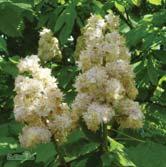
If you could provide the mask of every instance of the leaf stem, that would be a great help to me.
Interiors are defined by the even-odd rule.
[[[107,138],[108,134],[107,124],[103,123],[102,130],[102,151],[107,152],[108,150],[108,142]]]
[[[53,142],[56,150],[59,157],[60,164],[64,167],[67,167],[67,165],[65,160],[61,149],[60,148],[58,143],[56,143],[58,142],[54,140]]]

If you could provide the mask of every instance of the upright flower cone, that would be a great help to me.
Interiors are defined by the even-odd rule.
[[[143,120],[144,116],[139,107],[138,103],[134,101],[134,100],[137,95],[137,90],[135,86],[134,78],[134,74],[131,67],[130,62],[130,54],[128,50],[125,45],[125,39],[119,34],[118,30],[119,22],[119,18],[111,12],[103,18],[97,15],[93,15],[89,18],[86,26],[82,30],[82,36],[78,38],[75,54],[78,59],[78,65],[82,71],[76,80],[75,87],[78,93],[72,105],[73,116],[74,114],[77,121],[82,118],[89,129],[93,131],[97,131],[102,123],[110,123],[113,118],[119,123],[120,127],[125,128],[140,128],[143,124]]]
[[[22,133],[19,137],[22,147],[31,147],[39,143],[44,143],[49,142],[52,137],[59,143],[63,143],[66,139],[73,126],[72,118],[67,104],[63,103],[63,94],[58,87],[56,79],[51,75],[51,70],[47,68],[43,68],[40,64],[40,58],[36,55],[32,55],[20,60],[18,67],[20,73],[17,77],[15,81],[15,87],[16,95],[14,99],[14,111],[15,119],[20,122],[27,124],[23,129]],[[41,38],[39,42],[39,55],[42,60],[48,60],[52,56],[61,53],[58,50],[58,48],[50,30],[44,29],[41,33]],[[47,43],[47,48],[42,47],[42,43]],[[52,50],[48,51],[48,48]]]

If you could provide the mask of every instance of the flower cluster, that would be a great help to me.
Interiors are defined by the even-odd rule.
[[[40,32],[40,38],[39,42],[38,55],[42,61],[47,61],[53,59],[51,58],[61,59],[62,55],[60,50],[59,47],[59,43],[57,39],[58,38],[53,37],[53,32],[52,34],[51,30],[44,28],[43,31]]]
[[[113,119],[119,123],[122,128],[138,128],[142,126],[143,119],[144,117],[139,107],[138,103],[134,101],[137,94],[137,90],[135,86],[134,78],[134,74],[131,67],[130,62],[130,54],[128,50],[125,45],[125,40],[118,32],[119,18],[111,13],[111,12],[103,18],[97,15],[93,15],[88,19],[87,24],[82,31],[82,36],[78,38],[78,41],[75,54],[78,58],[78,65],[82,71],[82,72],[78,77],[75,84],[75,88],[78,93],[72,105],[72,109],[74,114],[77,121],[82,118],[90,130],[95,131],[99,129],[100,125],[104,123],[109,123]]]
[[[21,135],[19,137],[22,146],[26,147],[30,147],[36,144],[40,143],[44,143],[50,141],[51,137],[54,137],[56,141],[60,143],[64,141],[71,130],[73,125],[71,116],[67,104],[63,103],[63,95],[57,86],[56,80],[51,74],[51,69],[41,67],[39,63],[39,59],[37,55],[33,55],[20,60],[18,67],[20,73],[17,77],[15,81],[15,87],[16,95],[14,99],[14,111],[15,119],[18,121],[26,124]],[[26,72],[26,76],[21,74],[25,74]]]

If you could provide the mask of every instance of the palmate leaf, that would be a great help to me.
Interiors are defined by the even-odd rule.
[[[129,156],[126,154],[124,146],[120,143],[116,141],[109,137],[108,138],[110,144],[109,148],[110,156],[106,155],[108,156],[109,159],[110,157],[110,162],[114,162],[112,163],[118,165],[116,166],[125,167],[136,167],[134,163],[130,160]],[[113,155],[113,156],[111,155],[112,153]]]
[[[60,15],[57,20],[54,28],[54,32],[58,32],[59,33],[59,37],[61,44],[64,44],[67,40],[71,34],[75,21],[76,17],[76,13],[75,6],[76,5],[73,1],[73,3],[69,3],[68,5],[63,11]]]
[[[63,145],[62,149],[64,150],[65,156],[66,161],[68,162],[72,160],[73,160],[73,164],[78,164],[83,163],[80,161],[84,160],[83,161],[89,157],[89,155],[93,154],[98,148],[100,143],[94,142],[89,141],[87,137],[85,135],[82,130],[77,130],[70,134],[67,142]]]
[[[127,43],[129,47],[139,47],[141,46],[143,50],[148,50],[151,45],[158,43],[162,41],[165,41],[165,33],[166,32],[162,33],[163,30],[161,28],[166,22],[166,11],[164,10],[160,10],[160,11],[153,14],[146,15],[139,21],[138,22],[136,27],[128,32],[126,35]],[[156,30],[154,27],[158,27],[160,28]]]
[[[36,158],[35,162],[37,163],[42,162],[46,163],[53,159],[53,160],[55,159],[56,151],[53,143],[51,141],[50,143],[42,144],[37,145],[36,147],[30,150],[30,151],[32,154],[36,154]]]
[[[147,103],[146,105],[145,103],[143,108],[146,112],[146,116],[144,128],[144,131],[142,135],[146,138],[146,137],[150,138],[154,141],[156,141],[160,143],[166,143],[165,139],[166,137],[166,116],[165,109],[164,105],[163,107],[159,105],[155,104],[151,104]]]
[[[23,18],[22,12],[27,11],[32,12],[31,7],[31,5],[24,3],[13,3],[12,1],[8,1],[2,0],[0,2],[0,31],[9,36],[15,37],[16,36],[20,36],[21,34],[20,30],[19,32],[19,27]]]
[[[166,163],[165,165],[166,150],[166,146],[152,142],[148,142],[146,143],[137,145],[136,147],[130,147],[127,152],[131,160],[135,163],[137,167],[165,167]]]

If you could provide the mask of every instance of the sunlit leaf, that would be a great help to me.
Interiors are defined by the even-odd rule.
[[[149,2],[150,3],[154,5],[161,5],[161,0],[148,0]]]

